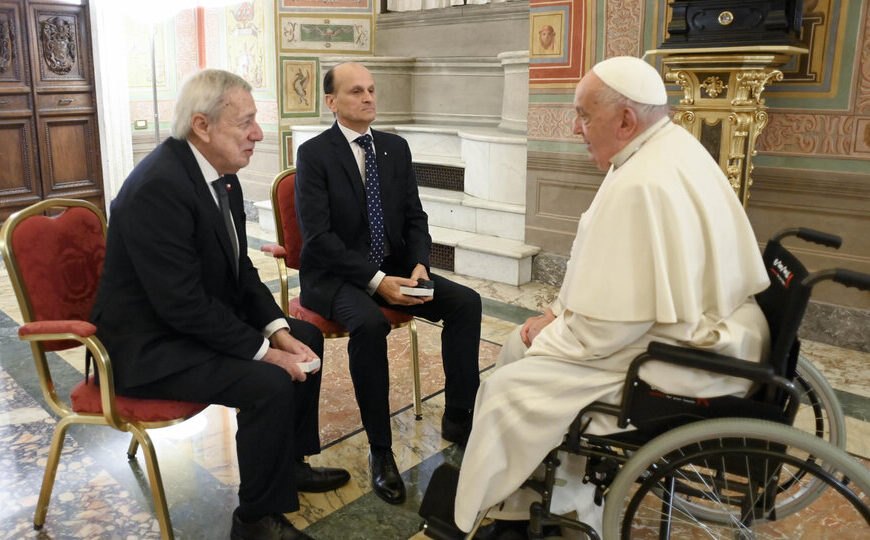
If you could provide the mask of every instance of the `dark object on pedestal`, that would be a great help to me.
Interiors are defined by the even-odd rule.
[[[667,28],[669,35],[659,48],[717,47],[756,45],[787,45],[800,46],[803,0],[674,0],[669,3],[673,11]]]

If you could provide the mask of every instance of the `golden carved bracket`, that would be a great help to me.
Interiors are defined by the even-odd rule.
[[[767,108],[762,94],[767,85],[783,79],[783,74],[777,68],[787,63],[792,56],[807,53],[806,49],[790,46],[760,46],[756,47],[721,47],[678,49],[656,49],[646,54],[662,56],[665,80],[678,85],[683,93],[679,103],[674,108],[674,121],[689,131],[703,143],[717,161],[745,207],[749,200],[756,140],[768,122]]]

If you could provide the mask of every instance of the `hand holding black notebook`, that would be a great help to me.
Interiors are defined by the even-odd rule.
[[[419,279],[416,287],[412,287],[400,286],[400,292],[405,295],[412,296],[429,297],[434,296],[434,281],[430,280]]]

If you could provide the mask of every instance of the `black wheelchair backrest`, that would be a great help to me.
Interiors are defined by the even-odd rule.
[[[771,347],[769,363],[774,366],[775,372],[791,380],[793,378],[799,346],[797,334],[810,298],[812,287],[804,285],[803,281],[809,273],[803,264],[775,238],[768,242],[763,255],[763,259],[771,285],[756,296],[756,300],[764,313],[770,329],[771,339]]]

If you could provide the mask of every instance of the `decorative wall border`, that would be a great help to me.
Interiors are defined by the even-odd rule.
[[[372,54],[374,49],[374,15],[354,15],[329,13],[309,14],[295,14],[280,13],[277,22],[276,31],[278,50],[282,53]]]
[[[276,7],[279,12],[294,13],[306,12],[359,13],[372,13],[372,4],[371,0],[277,0]]]
[[[292,130],[281,130],[280,135],[281,147],[280,152],[281,156],[282,170],[293,166],[293,145]]]
[[[641,0],[608,0],[605,7],[604,52],[604,58],[623,55],[634,56],[640,56],[643,52],[642,48],[644,21],[644,10],[645,2]]]

